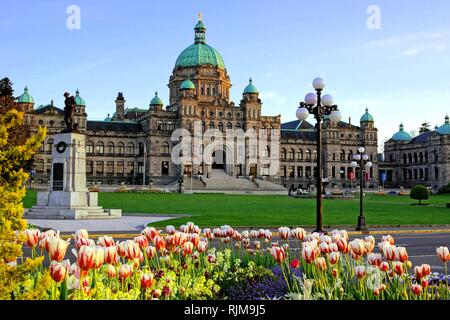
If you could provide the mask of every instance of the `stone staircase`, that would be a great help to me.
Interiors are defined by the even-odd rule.
[[[258,190],[263,191],[284,191],[287,193],[288,190],[282,186],[278,184],[269,181],[258,179],[257,180],[256,178],[255,183],[258,187]]]

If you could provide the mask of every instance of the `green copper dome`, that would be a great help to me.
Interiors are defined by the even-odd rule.
[[[249,80],[249,85],[245,88],[244,93],[244,94],[249,93],[259,93],[258,89],[253,85],[251,77]]]
[[[109,112],[107,116],[104,120],[106,122],[111,122],[111,118]]]
[[[404,131],[404,129],[403,124],[400,124],[400,131],[393,135],[392,139],[396,141],[411,141],[412,139],[411,135],[408,133]]]
[[[27,85],[24,89],[24,93],[20,96],[16,99],[18,99],[17,102],[20,103],[34,103],[34,100],[32,96],[28,93],[28,90]]]
[[[195,84],[189,79],[187,79],[183,81],[180,87],[180,90],[195,90]]]
[[[76,93],[75,99],[76,105],[81,106],[86,106],[85,103],[84,99],[79,96],[79,91],[77,88]]]
[[[195,43],[184,50],[178,57],[176,61],[175,68],[182,67],[194,67],[204,65],[210,65],[224,69],[225,69],[224,61],[222,57],[217,50],[206,44],[206,40],[205,35],[206,29],[202,21],[200,19],[194,29],[195,31]]]
[[[150,105],[158,105],[163,106],[164,104],[162,100],[158,97],[158,92],[155,92],[155,97],[151,100]]]
[[[449,117],[448,114],[445,118],[445,124],[438,128],[437,131],[440,134],[445,135],[449,135],[450,133],[450,128]]]
[[[362,117],[361,116],[360,122],[374,122],[373,116],[368,113],[368,108],[366,108],[365,113]]]

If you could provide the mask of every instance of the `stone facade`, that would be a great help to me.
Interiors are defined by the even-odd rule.
[[[256,177],[274,182],[288,187],[292,186],[306,188],[314,182],[316,142],[314,126],[307,122],[294,121],[282,125],[280,116],[262,116],[262,102],[251,78],[238,105],[230,100],[231,81],[221,56],[216,50],[206,44],[204,24],[200,21],[195,28],[195,43],[182,52],[178,58],[168,84],[170,101],[166,108],[156,93],[147,109],[127,108],[124,95],[120,91],[115,101],[115,112],[103,121],[88,121],[86,111],[86,106],[78,91],[76,96],[77,106],[75,123],[79,124],[80,131],[87,134],[86,145],[86,170],[88,183],[105,184],[142,184],[145,171],[145,182],[166,185],[177,182],[182,175],[210,177],[213,168],[222,168],[231,176]],[[346,187],[352,185],[348,173],[354,170],[349,166],[359,146],[365,146],[374,164],[368,185],[376,187],[378,174],[377,159],[377,130],[370,115],[370,119],[361,118],[360,127],[344,122],[335,124],[325,121],[323,125],[323,141],[324,177],[330,186]],[[259,139],[268,143],[258,145],[254,151],[245,141],[243,150],[236,141],[224,141],[224,146],[209,147],[215,143],[213,138],[204,139],[203,150],[208,150],[215,161],[209,164],[205,162],[174,164],[171,155],[177,142],[171,141],[172,132],[179,128],[194,132],[194,123],[200,124],[203,134],[208,128],[223,131],[241,129],[247,133],[250,129],[257,133]],[[64,126],[62,110],[52,104],[35,108],[33,103],[19,103],[26,112],[26,120],[33,128],[44,124],[48,129],[48,135],[40,151],[35,157],[36,181],[46,184],[50,179],[51,153],[53,145],[53,134],[60,132]],[[264,158],[277,158],[275,170]],[[239,163],[235,161],[238,155],[243,155],[244,161]],[[221,165],[220,158],[225,159],[225,163]]]

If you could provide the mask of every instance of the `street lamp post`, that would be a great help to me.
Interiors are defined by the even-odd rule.
[[[351,166],[356,170],[359,166],[360,170],[360,214],[358,218],[358,221],[356,229],[358,231],[369,231],[366,225],[365,218],[363,208],[363,188],[365,171],[366,167],[368,169],[372,167],[372,163],[369,159],[369,155],[365,154],[364,155],[365,149],[363,146],[358,149],[358,153],[353,156],[353,160]]]
[[[317,178],[316,182],[317,186],[316,207],[316,227],[315,232],[324,233],[322,220],[323,212],[323,196],[322,173],[322,141],[321,126],[324,116],[329,116],[330,122],[339,122],[341,119],[341,114],[338,109],[338,106],[334,104],[333,97],[330,95],[324,95],[322,98],[322,91],[326,85],[322,78],[316,78],[313,82],[313,87],[316,91],[316,93],[308,93],[305,97],[305,101],[300,103],[300,105],[296,113],[297,118],[301,121],[306,120],[310,114],[313,114],[316,120],[317,144],[317,159],[316,163],[317,169]]]

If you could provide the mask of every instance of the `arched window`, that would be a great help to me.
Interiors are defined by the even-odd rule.
[[[212,90],[213,94],[213,96],[216,96],[216,90],[214,87]]]
[[[209,124],[209,129],[214,129],[215,125],[214,127],[214,122],[211,121]]]
[[[224,123],[220,122],[218,124],[218,128],[222,133],[224,128],[223,125],[223,124]]]
[[[306,160],[311,160],[311,150],[309,149],[307,149],[305,153]]]
[[[270,128],[269,134],[272,135],[276,134],[275,133],[275,129],[273,125],[271,125]]]
[[[127,149],[127,153],[130,155],[134,155],[135,151],[134,150],[134,144],[130,142],[131,143],[128,143]]]
[[[345,151],[343,150],[341,150],[340,156],[340,160],[343,161],[345,161]]]
[[[409,163],[412,163],[412,154],[408,154],[408,157]]]
[[[295,154],[294,149],[290,149],[289,152],[289,159],[292,160],[295,158]]]
[[[352,161],[353,159],[353,152],[350,150],[348,153],[348,158],[347,159],[348,161]]]
[[[164,125],[163,121],[159,120],[157,123],[157,129],[158,131],[162,131],[164,127]]]
[[[210,96],[210,89],[208,86],[207,91],[207,96]]]
[[[163,154],[169,154],[170,152],[169,143],[167,142],[163,144]]]
[[[414,163],[417,163],[418,161],[418,157],[417,153],[414,153]]]
[[[49,139],[47,142],[47,150],[45,150],[49,153],[53,152],[52,151],[52,148],[54,141],[53,139]]]
[[[202,121],[202,131],[204,132],[206,129],[206,125],[204,121]]]
[[[231,130],[233,127],[231,122],[228,122],[227,125],[227,129]]]
[[[420,163],[423,163],[424,162],[423,153],[421,152],[420,151],[419,156]]]
[[[268,145],[266,148],[266,157],[269,158],[271,157],[271,153],[270,148]]]
[[[109,154],[114,154],[114,143],[110,142],[109,142],[107,146],[107,150]]]
[[[93,142],[89,141],[88,141],[86,145],[86,153],[88,154],[92,154],[94,151],[94,146]]]
[[[405,154],[403,154],[403,163],[406,164],[407,162],[407,155]]]
[[[166,125],[166,130],[169,131],[173,131],[174,129],[174,125],[172,121],[168,121]]]
[[[103,141],[102,143],[101,141],[97,143],[96,148],[96,153],[99,154],[104,154],[104,146]]]
[[[299,149],[297,152],[297,159],[299,160],[303,160],[303,153],[302,149]]]
[[[117,146],[117,152],[119,155],[123,155],[125,152],[125,148],[123,143],[121,142],[119,142]]]
[[[139,144],[139,155],[142,156],[144,155],[145,148],[143,143],[141,141]]]
[[[236,123],[235,129],[236,128],[237,129],[241,129],[241,124],[240,123]]]
[[[283,148],[281,151],[281,159],[286,159],[287,158],[286,149]]]
[[[313,153],[313,159],[316,160],[317,160],[317,150],[314,150]]]

